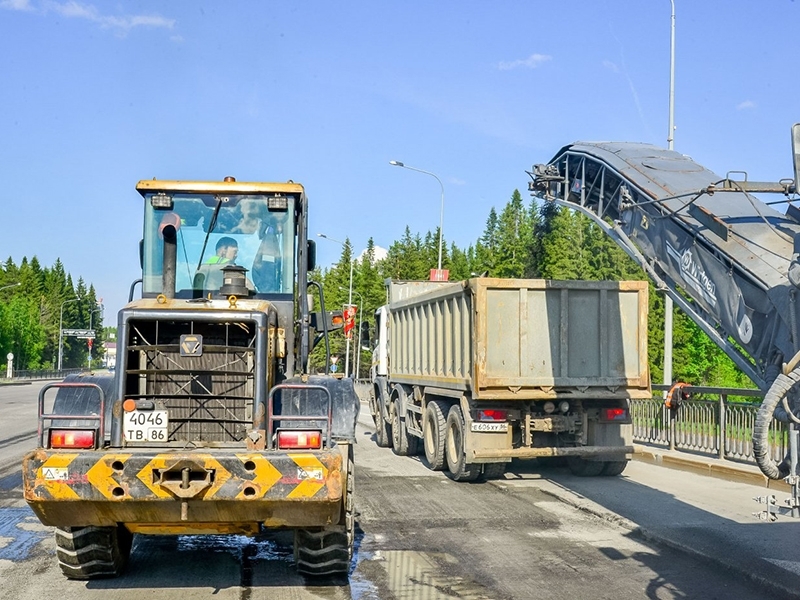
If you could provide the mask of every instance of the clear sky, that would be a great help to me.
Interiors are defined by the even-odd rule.
[[[318,2],[270,2],[0,0],[0,259],[37,256],[46,267],[60,257],[69,273],[93,283],[105,304],[107,325],[126,301],[130,283],[137,278],[142,202],[134,187],[138,179],[221,179],[229,174],[240,180],[303,182],[310,200],[310,236],[320,232],[363,248],[369,237],[384,248],[400,237],[406,225],[420,234],[439,226],[440,188],[432,177],[388,165],[391,159],[437,174],[445,188],[444,235],[464,248],[481,235],[490,207],[502,208],[517,188],[528,198],[526,168],[549,159],[564,145],[578,140],[641,141],[666,146],[668,119],[670,0]],[[753,180],[791,178],[790,126],[800,120],[797,55],[800,2],[789,0],[677,0],[675,147],[717,173],[745,169]],[[341,246],[318,238],[318,262],[325,267],[338,260]]]

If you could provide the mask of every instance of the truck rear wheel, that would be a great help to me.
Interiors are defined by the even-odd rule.
[[[474,481],[481,474],[481,464],[467,464],[464,445],[465,435],[465,426],[461,408],[457,405],[453,405],[449,411],[446,422],[446,433],[445,450],[447,465],[452,479],[456,481]]]
[[[125,569],[130,555],[133,535],[122,524],[115,527],[67,527],[55,529],[55,537],[58,563],[64,575],[70,579],[86,580],[98,578],[119,576]]]
[[[624,471],[628,464],[629,460],[624,460],[622,461],[604,461],[603,466],[602,476],[616,476],[620,475]]]
[[[294,542],[294,555],[297,571],[301,574],[314,577],[323,576],[348,575],[353,552],[355,529],[354,486],[355,488],[353,449],[352,445],[348,445],[347,458],[347,480],[340,525],[326,527],[320,531],[300,529],[295,529]]]
[[[483,470],[481,474],[481,480],[492,480],[502,478],[505,473],[507,467],[507,463],[487,463],[483,464]]]
[[[430,469],[436,471],[443,470],[445,463],[446,411],[448,406],[444,401],[435,400],[428,402],[424,415],[423,432],[423,443],[425,456]]]
[[[373,396],[370,401],[370,407],[376,431],[375,438],[378,447],[391,447],[392,442],[391,433],[388,425],[383,418],[381,410],[381,402],[379,398],[380,391],[375,388]]]
[[[392,441],[392,445],[394,453],[401,456],[411,456],[418,454],[418,438],[409,435],[405,424],[405,420],[400,417],[400,401],[396,399],[392,404],[391,414],[392,418],[391,423]]]
[[[567,461],[570,471],[575,475],[581,477],[591,477],[598,476],[602,473],[606,463],[602,461],[590,461],[580,457],[569,456]]]

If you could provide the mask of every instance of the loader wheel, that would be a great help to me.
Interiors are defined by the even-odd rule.
[[[130,555],[133,536],[122,524],[115,527],[67,527],[55,529],[55,537],[58,563],[64,575],[70,579],[84,580],[107,577],[116,577],[124,571]]]
[[[425,456],[430,469],[436,471],[443,470],[445,463],[446,412],[449,406],[444,402],[435,400],[428,403],[425,411],[423,427],[423,443]]]
[[[480,479],[483,480],[493,480],[502,478],[505,473],[507,467],[507,463],[504,462],[500,463],[484,463]]]
[[[581,477],[590,477],[599,476],[605,467],[605,463],[602,461],[590,461],[580,457],[570,456],[567,461],[568,466],[573,475]]]
[[[295,530],[294,541],[294,554],[297,571],[301,574],[312,577],[344,575],[348,574],[354,546],[355,528],[354,488],[355,486],[353,452],[352,445],[348,445],[347,470],[347,481],[340,525],[329,526],[319,531],[300,529]]]
[[[464,445],[465,437],[465,426],[461,408],[457,405],[453,405],[449,411],[446,422],[445,454],[450,477],[456,481],[473,481],[478,478],[481,473],[481,464],[467,464]]]
[[[605,461],[603,464],[602,476],[616,476],[620,475],[624,471],[628,464],[629,460],[625,460],[621,461]]]

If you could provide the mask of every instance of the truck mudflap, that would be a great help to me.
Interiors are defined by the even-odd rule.
[[[221,451],[202,452],[90,451],[67,452],[39,449],[28,454],[23,461],[24,497],[43,524],[60,527],[125,525],[133,531],[144,533],[186,533],[233,532],[256,533],[261,524],[267,527],[315,527],[338,523],[342,511],[343,491],[343,453],[338,445],[328,450],[251,452]]]

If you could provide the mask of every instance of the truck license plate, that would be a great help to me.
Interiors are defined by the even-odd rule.
[[[125,441],[132,442],[166,442],[168,437],[168,410],[161,410],[145,411],[135,410],[124,412],[124,419],[123,432]]]
[[[471,431],[476,432],[508,432],[508,422],[473,422],[471,425]]]

